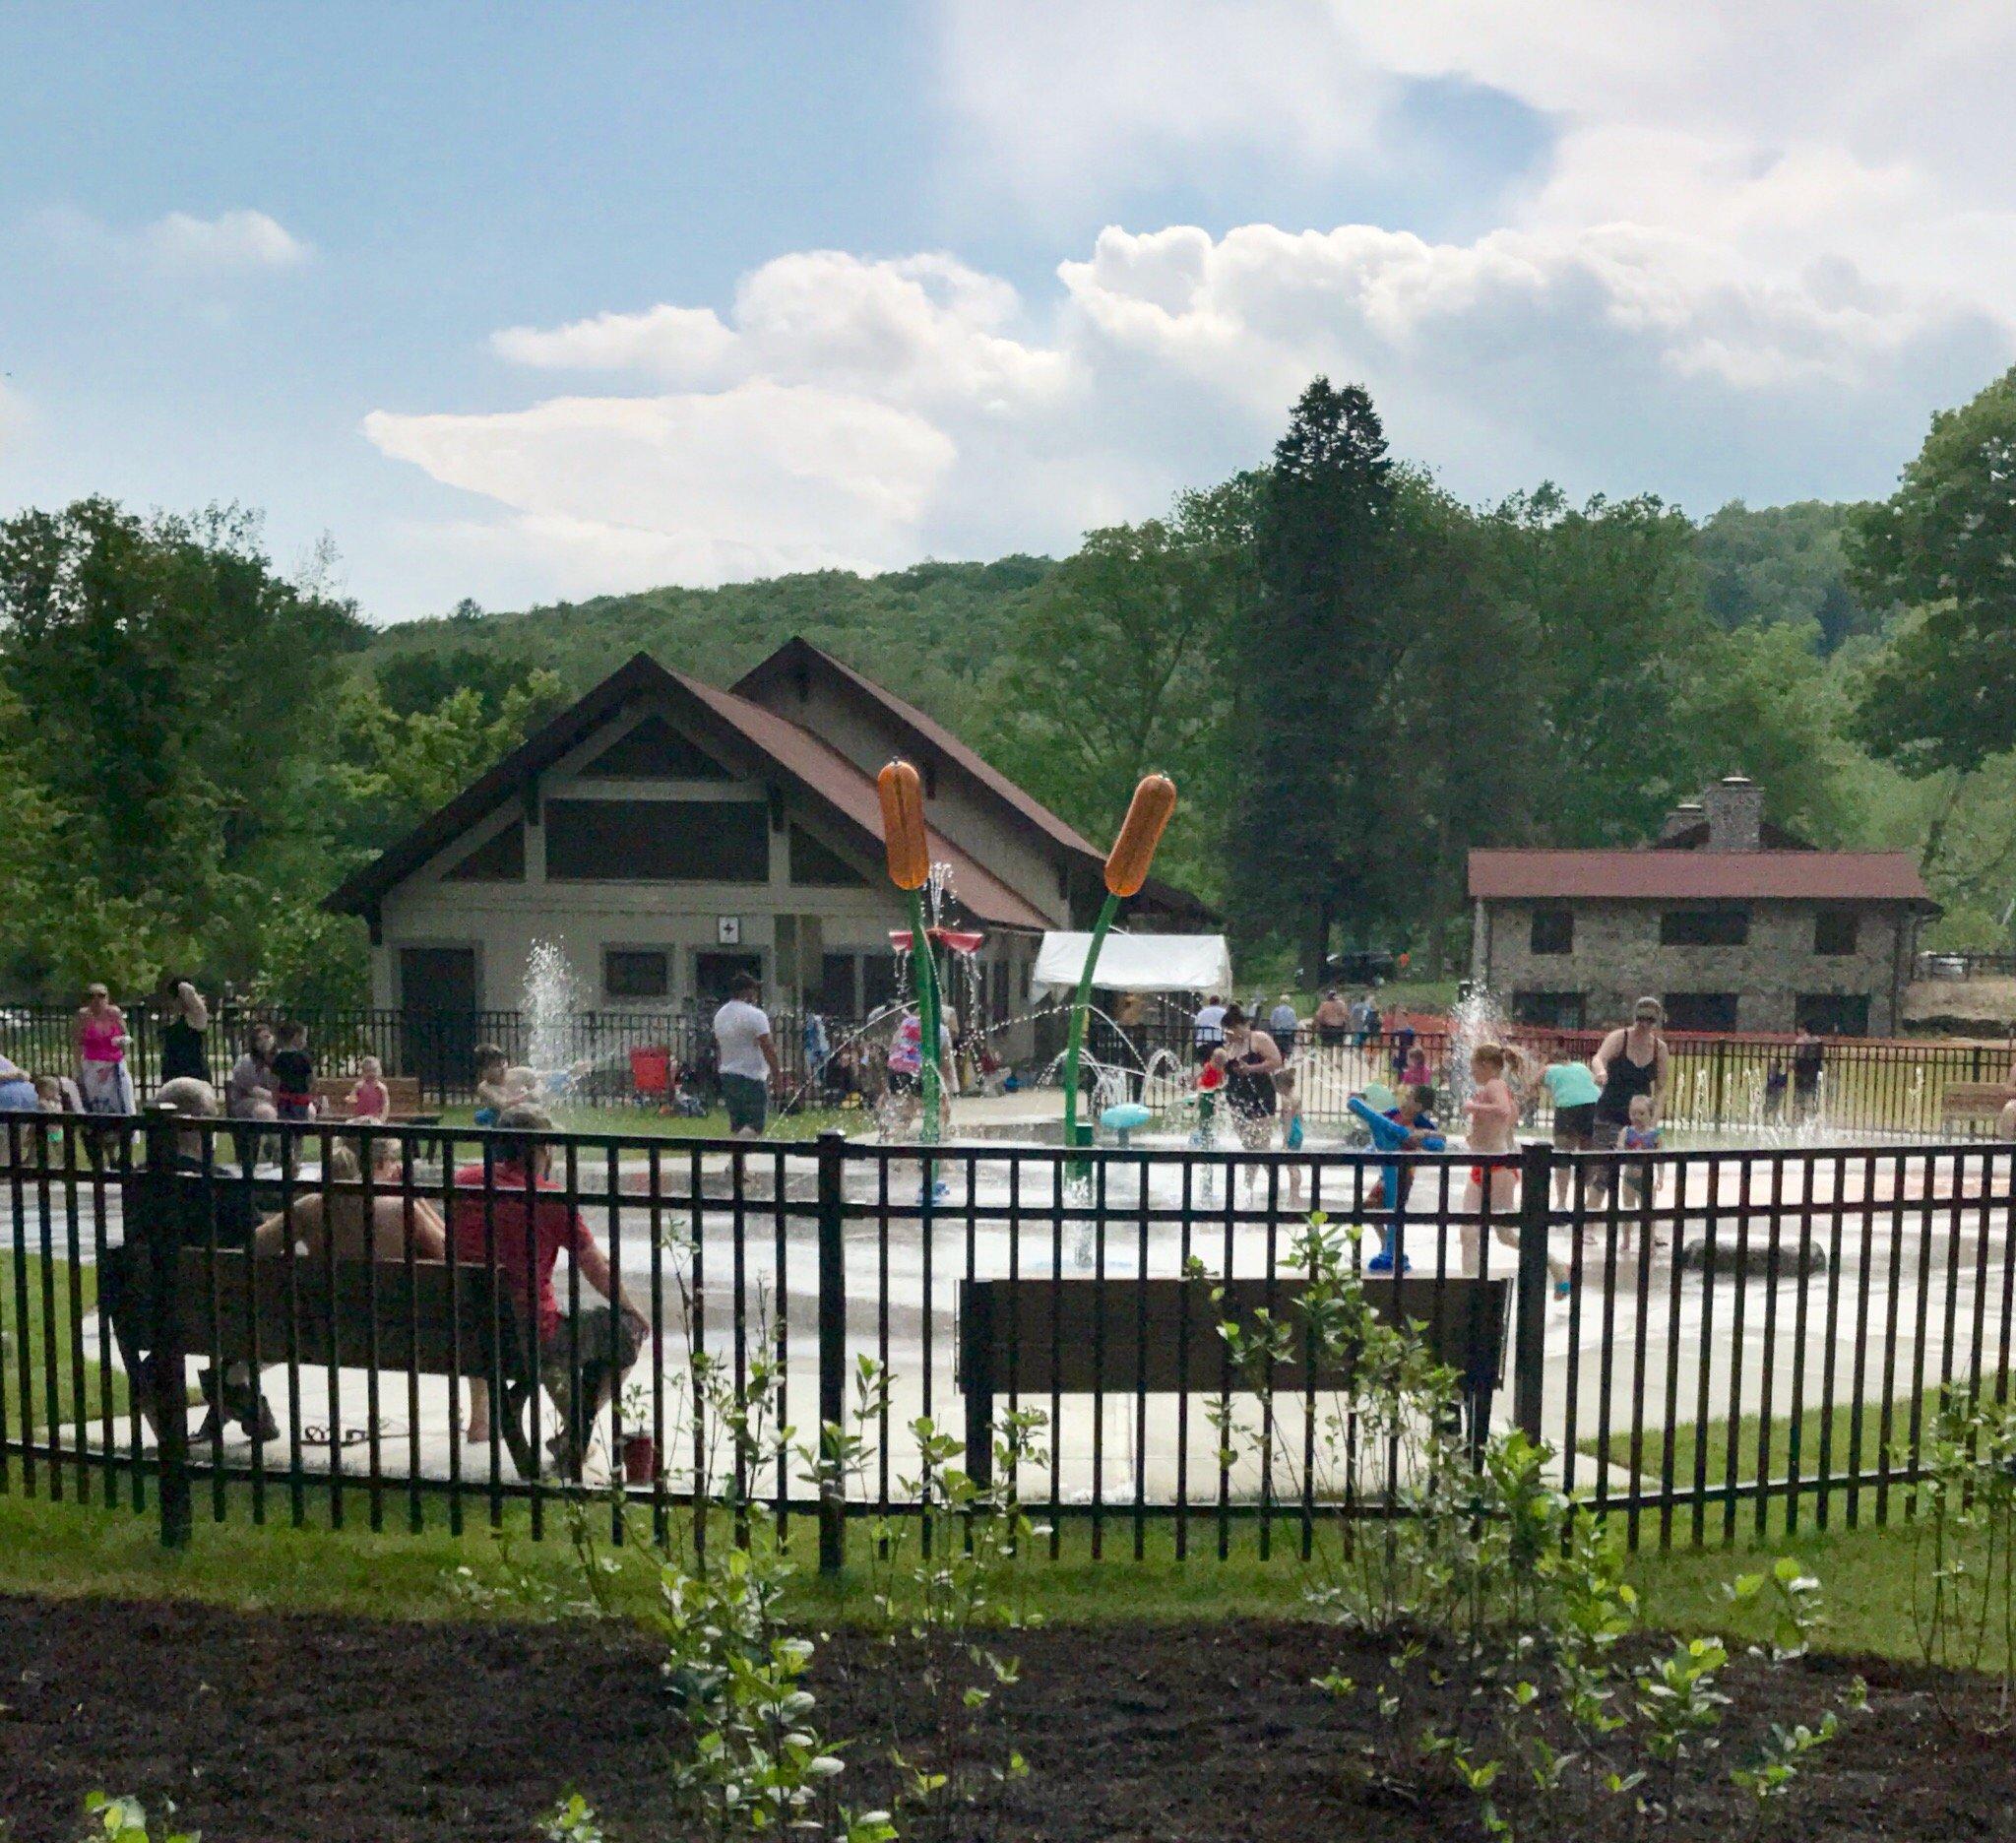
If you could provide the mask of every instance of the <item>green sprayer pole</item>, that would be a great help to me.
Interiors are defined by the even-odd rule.
[[[922,1107],[921,1138],[925,1144],[934,1144],[939,1140],[941,1092],[939,1009],[934,961],[925,922],[921,891],[908,892],[920,1034],[920,1068]],[[924,1189],[930,1191],[933,1171],[927,1160],[924,1170]]]
[[[1078,1118],[1080,1061],[1096,966],[1117,909],[1119,897],[1107,894],[1093,930],[1069,1021],[1065,1072],[1065,1140],[1068,1147],[1080,1146]]]

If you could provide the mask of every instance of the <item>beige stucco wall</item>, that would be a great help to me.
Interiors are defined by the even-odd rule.
[[[1027,826],[1002,814],[996,797],[957,768],[940,760],[932,777],[933,789],[927,806],[930,823],[1042,913],[1053,926],[1071,926],[1069,900],[1059,880],[1060,848],[1033,837]],[[896,754],[914,757],[918,752],[886,711],[869,699],[847,688],[812,680],[802,700],[795,684],[782,678],[765,689],[762,703],[813,732],[871,775]]]
[[[1509,1008],[1519,990],[1585,992],[1587,1024],[1593,1028],[1620,1022],[1639,993],[1734,992],[1739,1030],[1790,1033],[1797,997],[1809,994],[1866,994],[1872,1035],[1890,1035],[1897,1028],[1896,999],[1908,972],[1914,922],[1900,905],[1861,905],[1856,953],[1837,957],[1813,952],[1816,915],[1843,905],[1769,901],[1750,902],[1748,940],[1741,946],[1670,946],[1660,943],[1660,917],[1666,910],[1717,906],[1703,903],[1521,901],[1478,904],[1472,967]],[[1572,908],[1575,918],[1572,953],[1536,956],[1530,949],[1534,910]]]
[[[546,881],[543,824],[526,827],[526,874],[523,882],[447,881],[446,872],[523,812],[514,799],[386,895],[381,904],[380,942],[372,951],[373,999],[380,1006],[399,1007],[425,1000],[401,988],[401,950],[410,947],[472,948],[476,954],[477,1005],[490,1010],[519,1008],[527,957],[537,939],[560,943],[574,971],[582,1006],[642,1010],[662,1002],[613,997],[603,990],[603,953],[609,947],[666,950],[672,987],[663,1007],[680,1009],[694,999],[696,958],[705,951],[760,954],[768,1001],[780,1008],[798,1008],[798,969],[780,953],[780,926],[808,940],[803,977],[816,990],[821,953],[889,951],[889,930],[906,922],[905,907],[879,864],[787,805],[787,826],[771,828],[768,883]],[[540,797],[769,801],[769,790],[757,783],[636,781],[584,778],[578,773],[637,720],[633,716],[602,729],[541,777]],[[788,824],[796,823],[864,873],[859,889],[793,885],[788,874]],[[1032,939],[1001,933],[990,938],[981,958],[1011,963],[1010,1009],[1021,1010],[1024,974],[1035,953]],[[729,946],[719,938],[723,917],[735,919],[740,940]]]

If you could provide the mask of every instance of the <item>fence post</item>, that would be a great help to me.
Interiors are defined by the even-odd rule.
[[[173,1550],[189,1546],[193,1524],[189,1474],[184,1346],[179,1314],[179,1260],[181,1244],[177,1199],[175,1109],[155,1103],[145,1111],[146,1168],[142,1186],[148,1205],[147,1237],[153,1348],[150,1354],[148,1382],[156,1421],[159,1537],[162,1548]]]
[[[1726,1102],[1727,1092],[1727,1074],[1728,1043],[1726,1038],[1718,1037],[1714,1045],[1713,1061],[1713,1102],[1711,1118],[1703,1124],[1719,1127],[1729,1124]]]
[[[819,1449],[827,1459],[820,1483],[819,1533],[819,1571],[837,1573],[845,1562],[846,1480],[839,1464],[838,1440],[846,1418],[846,1345],[848,1320],[845,1272],[844,1155],[847,1141],[843,1133],[830,1129],[819,1133],[817,1147]]]
[[[1544,1142],[1528,1142],[1522,1150],[1513,1372],[1515,1426],[1532,1442],[1541,1440],[1544,1394],[1545,1326],[1548,1294],[1547,1236],[1551,1205],[1552,1148]]]

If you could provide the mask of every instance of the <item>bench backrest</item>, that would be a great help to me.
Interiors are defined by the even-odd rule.
[[[1294,1304],[1308,1283],[1285,1277],[1225,1282],[1175,1279],[995,1280],[964,1283],[961,1288],[960,1369],[961,1388],[1023,1393],[1211,1393],[1251,1387],[1235,1368],[1219,1325],[1227,1320],[1251,1325],[1261,1309],[1293,1328],[1302,1324]],[[1365,1277],[1361,1285],[1375,1311],[1389,1323],[1414,1323],[1433,1356],[1456,1370],[1469,1391],[1493,1391],[1502,1375],[1512,1280]],[[1272,1384],[1282,1390],[1340,1388],[1349,1381],[1349,1362],[1317,1363],[1313,1374],[1304,1353],[1276,1365]]]
[[[305,1364],[386,1368],[431,1374],[481,1374],[491,1369],[494,1347],[507,1373],[516,1373],[521,1344],[517,1320],[500,1280],[479,1264],[458,1264],[452,1276],[445,1262],[339,1261],[331,1267],[313,1258],[184,1247],[177,1258],[177,1305],[184,1350],[191,1355],[276,1364],[292,1355]]]
[[[317,1076],[314,1081],[314,1091],[325,1117],[347,1117],[348,1102],[357,1078],[353,1076]],[[419,1077],[390,1075],[380,1078],[387,1092],[391,1115],[396,1118],[418,1113],[422,1108],[421,1086]]]
[[[1941,1112],[1943,1115],[1957,1117],[1997,1115],[2012,1096],[2008,1084],[2001,1082],[1957,1082],[1947,1084],[1941,1096]]]

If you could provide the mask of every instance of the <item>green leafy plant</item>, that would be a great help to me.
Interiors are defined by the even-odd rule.
[[[2010,1725],[2016,1682],[2016,1403],[1986,1399],[1964,1387],[1949,1388],[1940,1401],[1922,1450],[1915,1502],[1912,1595],[1914,1628],[1922,1655],[1943,1684],[1953,1671],[1982,1671],[1991,1651],[1999,1651],[1998,1694],[1986,1731],[2005,1732]],[[1934,1686],[1934,1701],[1949,1724],[1960,1726],[1963,1714],[1946,1688]]]
[[[95,1790],[85,1798],[84,1807],[88,1821],[83,1843],[200,1843],[201,1832],[176,1832],[156,1837],[150,1832],[148,1815],[140,1801],[131,1797],[115,1797]],[[172,1818],[173,1807],[171,1803],[166,1809],[168,1817]]]

